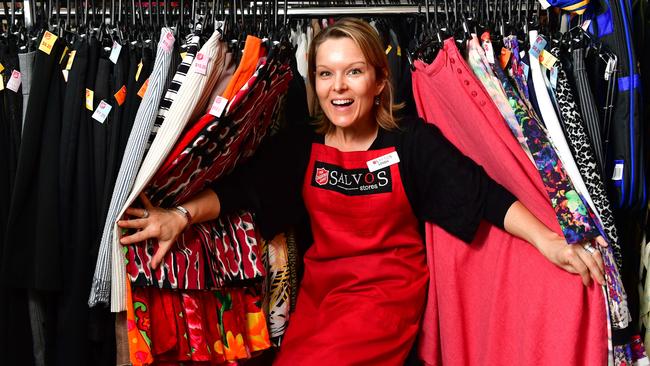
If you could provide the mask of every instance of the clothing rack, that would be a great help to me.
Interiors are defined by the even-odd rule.
[[[315,16],[336,15],[370,15],[393,14],[415,14],[424,12],[425,6],[403,5],[397,5],[393,6],[367,7],[358,6],[340,7],[342,6],[328,7],[311,7],[289,8],[286,11],[287,16],[302,16],[311,15]],[[67,8],[61,8],[59,14],[63,16],[68,14]],[[244,9],[243,15],[248,16],[254,13],[249,9]],[[278,9],[278,16],[284,16],[286,10],[282,9]],[[106,8],[106,12],[97,12],[97,14],[102,14],[111,15],[111,10]],[[76,11],[73,7],[69,13],[71,15],[75,15]],[[225,10],[226,15],[232,15],[230,9]],[[88,15],[94,14],[93,9],[88,9]],[[237,15],[242,15],[242,9],[237,9]],[[22,11],[18,8],[16,15],[22,15]],[[0,9],[0,15],[5,15],[4,9]],[[258,15],[261,13],[258,10]]]

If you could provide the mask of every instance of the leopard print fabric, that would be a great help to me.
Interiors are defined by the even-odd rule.
[[[584,123],[574,96],[569,84],[566,74],[562,67],[561,62],[556,62],[558,73],[556,95],[568,141],[577,165],[595,205],[599,211],[602,224],[609,243],[613,248],[617,266],[620,268],[622,263],[619,239],[610,202],[606,192],[605,187],[590,139],[586,132]],[[556,42],[551,49],[551,54],[558,58],[560,51],[559,46]]]

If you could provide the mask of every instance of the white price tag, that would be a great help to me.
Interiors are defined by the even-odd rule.
[[[373,172],[395,164],[399,163],[400,161],[399,157],[396,151],[390,153],[368,161],[366,163],[370,172]]]
[[[616,163],[614,169],[612,179],[613,180],[617,181],[618,180],[622,180],[623,177],[624,165],[623,163]]]
[[[490,41],[486,40],[482,42],[482,46],[484,50],[487,59],[490,64],[494,64],[495,62],[495,57],[493,47]]]
[[[196,56],[196,57],[193,64],[195,74],[196,73],[198,73],[202,75],[206,75],[207,71],[207,67],[209,59],[209,57],[203,53],[199,52]]]
[[[170,32],[168,32],[162,42],[162,48],[168,53],[172,51],[175,40],[174,35]]]
[[[19,87],[20,88],[22,76],[20,72],[16,70],[13,70],[10,79],[7,83],[6,87],[11,90],[15,92],[18,92]]]
[[[109,58],[114,64],[116,64],[118,60],[122,47],[122,46],[119,42],[115,41],[113,41],[113,46],[112,44],[111,52]]]
[[[553,67],[550,71],[550,82],[553,89],[556,89],[557,85],[558,73],[558,69],[557,67]]]
[[[208,113],[216,117],[220,117],[228,103],[228,99],[224,98],[220,96],[217,96],[214,101]]]
[[[112,106],[104,101],[105,100],[102,100],[93,114],[92,117],[94,119],[101,123],[104,123],[110,112],[112,108]]]

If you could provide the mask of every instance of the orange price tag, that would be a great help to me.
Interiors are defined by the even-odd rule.
[[[144,83],[140,89],[137,94],[140,98],[143,98],[145,94],[148,87],[149,81],[149,79],[147,79]]]
[[[127,91],[125,85],[123,85],[118,92],[115,93],[114,96],[119,106],[121,106],[124,102],[126,97]]]

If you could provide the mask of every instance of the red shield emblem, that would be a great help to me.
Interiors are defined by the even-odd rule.
[[[317,168],[316,173],[315,180],[318,185],[326,185],[329,179],[329,170],[322,168]]]

